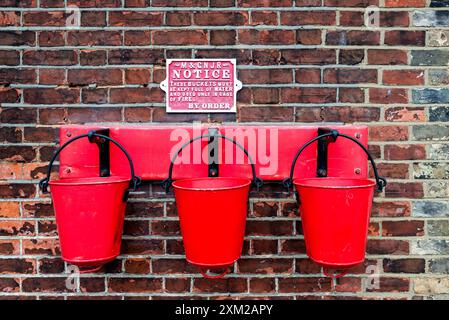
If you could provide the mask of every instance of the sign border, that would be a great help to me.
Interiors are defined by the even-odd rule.
[[[217,58],[213,59],[166,59],[166,78],[160,84],[160,88],[165,92],[166,96],[166,112],[169,113],[237,113],[237,94],[239,90],[243,88],[242,82],[237,79],[237,67],[236,69],[237,61],[235,58]],[[224,61],[228,61],[233,64],[234,72],[234,86],[235,84],[234,93],[234,102],[232,108],[225,110],[207,110],[174,110],[170,108],[168,98],[168,80],[169,76],[168,71],[171,63],[178,61],[188,61],[186,62],[195,61],[215,62]]]

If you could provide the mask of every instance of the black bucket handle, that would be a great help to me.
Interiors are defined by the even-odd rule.
[[[338,137],[342,137],[355,142],[358,146],[362,148],[367,155],[370,162],[372,166],[375,177],[378,192],[382,192],[383,188],[388,184],[385,178],[379,176],[378,171],[376,165],[372,156],[366,147],[354,138],[348,135],[340,133],[336,130],[331,130],[331,132],[320,135],[310,140],[303,145],[299,150],[295,156],[290,170],[290,176],[283,180],[283,184],[289,191],[292,186],[293,180],[294,170],[298,159],[303,150],[309,146],[309,145],[318,140],[326,137],[330,137],[334,138],[334,141]]]
[[[50,180],[51,172],[53,164],[60,152],[64,149],[70,144],[75,141],[87,137],[91,141],[93,137],[101,138],[109,141],[116,145],[125,155],[127,157],[130,167],[131,179],[130,186],[130,190],[135,191],[141,182],[140,177],[136,176],[132,159],[129,154],[122,145],[115,140],[105,135],[99,134],[94,131],[90,131],[86,134],[79,135],[65,142],[60,148],[56,150],[49,163],[47,171],[47,176],[41,180],[40,179],[39,185],[43,193],[47,193]],[[124,197],[124,201],[126,201],[129,190],[126,190]]]
[[[195,141],[200,140],[204,138],[220,138],[231,142],[242,150],[248,158],[251,165],[253,178],[252,184],[258,189],[263,185],[263,180],[257,177],[256,172],[255,165],[250,154],[243,146],[233,139],[221,134],[204,134],[191,139],[180,147],[172,158],[170,165],[169,170],[168,178],[163,181],[162,185],[167,193],[168,192],[173,181],[172,179],[172,175],[174,163],[177,158],[183,149]]]

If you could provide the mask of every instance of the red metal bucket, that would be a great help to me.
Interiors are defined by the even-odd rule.
[[[205,138],[221,138],[232,142],[243,151],[248,158],[251,165],[253,177],[253,184],[258,188],[263,184],[262,180],[257,178],[254,163],[247,150],[233,139],[217,134],[212,135],[202,135],[194,138],[180,147],[171,160],[168,177],[163,183],[167,192],[173,184],[187,261],[194,265],[200,267],[202,275],[206,278],[220,278],[226,275],[229,271],[228,267],[240,258],[242,250],[244,238],[248,205],[248,200],[251,180],[246,178],[224,177],[184,179],[173,182],[172,177],[173,166],[177,157],[186,146],[195,141]],[[207,275],[207,270],[215,270],[225,268],[227,269],[223,273],[213,276]],[[209,174],[216,175],[219,171],[210,170]]]
[[[135,190],[140,181],[134,174],[134,168],[131,158],[124,148],[114,140],[106,136],[92,132],[72,138],[62,145],[53,156],[47,170],[47,177],[40,181],[40,186],[45,194],[50,185],[60,243],[62,257],[65,261],[84,268],[83,272],[96,271],[104,264],[115,259],[119,255],[127,198],[130,187]],[[51,168],[56,158],[63,149],[73,142],[87,136],[91,142],[96,142],[97,138],[103,139],[102,144],[107,140],[113,143],[123,151],[128,159],[130,165],[131,177],[114,176],[104,177],[69,178],[50,181]]]
[[[62,258],[66,261],[79,266],[94,267],[102,265],[113,260],[119,255],[126,204],[123,200],[123,196],[129,187],[130,177],[93,177],[91,178],[81,178],[65,179],[50,181],[50,185],[60,242]]]
[[[173,184],[187,261],[195,265],[209,269],[216,269],[232,265],[241,255],[245,231],[248,197],[251,181],[243,178],[200,178],[196,179],[176,180]]]
[[[366,147],[354,138],[345,134],[341,134],[334,129],[329,132],[315,137],[302,146],[294,158],[290,172],[290,177],[284,180],[284,185],[289,188],[294,184],[297,192],[297,196],[300,209],[307,254],[313,260],[326,268],[342,268],[346,269],[364,261],[369,221],[375,187],[377,186],[377,191],[382,191],[386,184],[386,180],[379,176],[374,160]],[[296,162],[303,150],[317,140],[335,142],[338,136],[354,142],[363,149],[372,165],[376,181],[372,181],[368,179],[334,178],[329,177],[293,179]]]
[[[351,267],[364,261],[365,257],[366,241],[374,191],[376,182],[366,179],[314,178],[316,179],[295,179],[293,182],[299,195],[301,217],[307,254],[314,261],[326,267],[340,268],[345,267]]]

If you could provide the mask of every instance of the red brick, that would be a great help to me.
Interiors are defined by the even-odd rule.
[[[69,13],[64,11],[36,11],[32,12],[23,12],[23,26],[57,26],[61,27],[66,26],[66,21],[69,16]]]
[[[339,25],[342,26],[360,26],[360,27],[365,25],[365,17],[364,12],[354,11],[340,11],[340,18]]]
[[[110,11],[109,14],[109,25],[112,26],[142,27],[157,26],[162,25],[163,13],[159,12],[131,11]]]
[[[109,64],[159,64],[163,62],[164,56],[164,51],[159,49],[115,49],[109,51],[108,60]]]
[[[251,21],[252,25],[277,25],[278,23],[278,16],[276,11],[252,11],[251,14]]]
[[[237,278],[220,279],[212,280],[199,278],[195,278],[193,285],[193,292],[212,293],[218,292],[227,293],[241,293],[247,291],[247,279]]]
[[[391,236],[424,236],[424,221],[412,220],[410,221],[382,221],[382,236],[386,237]]]
[[[370,140],[375,141],[403,141],[408,140],[408,127],[404,126],[375,126],[369,128],[369,134]]]
[[[95,84],[100,86],[113,85],[118,85],[122,84],[122,71],[119,69],[69,69],[67,76],[69,85],[74,86],[83,86],[91,84]]]
[[[302,88],[281,88],[281,99],[283,103],[329,103],[336,102],[336,89],[330,88],[319,88],[306,87]]]
[[[330,279],[326,278],[311,277],[303,278],[297,278],[290,277],[288,278],[283,278],[279,279],[279,293],[304,292],[323,292],[330,291],[331,287]]]
[[[78,103],[80,99],[79,98],[79,89],[55,88],[31,88],[24,90],[24,99],[25,103],[36,104],[63,104]]]
[[[404,8],[409,7],[413,8],[414,7],[425,7],[426,5],[426,0],[385,0],[385,7],[399,7]]]
[[[80,64],[83,65],[87,65],[96,66],[105,65],[107,61],[107,54],[106,50],[80,50],[79,55],[80,53]]]
[[[387,104],[404,103],[408,103],[408,95],[406,89],[396,89],[388,88],[390,89],[378,88],[370,88],[369,92],[370,102],[372,103]]]
[[[67,44],[70,46],[114,46],[121,45],[122,41],[121,31],[72,31],[68,32],[67,39]]]
[[[424,71],[420,70],[383,70],[383,83],[387,85],[408,85],[412,86],[417,85],[424,85]]]
[[[295,44],[295,30],[267,30],[245,29],[239,29],[238,34],[239,44],[275,45],[286,44]]]
[[[372,216],[387,217],[401,217],[410,216],[411,210],[411,205],[409,201],[391,201],[387,202],[373,202]]]
[[[385,38],[384,42],[386,45],[403,46],[425,46],[425,41],[426,35],[425,31],[420,31],[397,30],[393,31],[385,31]]]
[[[293,50],[289,49],[287,50],[282,50],[281,55],[282,55],[281,60],[283,64],[311,64],[315,65],[336,64],[336,51],[333,49],[297,49]]]
[[[326,35],[326,45],[349,45],[353,46],[364,45],[380,45],[380,32],[376,31],[363,31],[355,30],[353,31],[328,31]]]
[[[239,273],[254,273],[258,274],[281,273],[291,273],[293,269],[293,259],[240,259],[238,263],[238,267]]]
[[[374,239],[368,239],[367,246],[367,254],[383,255],[387,254],[392,255],[401,255],[409,253],[409,242],[402,240],[396,240]]]
[[[252,107],[239,107],[239,117],[242,122],[266,121],[270,121],[274,122],[279,121],[293,121],[294,117],[294,108],[288,107],[256,107],[250,106]]]
[[[296,40],[298,44],[309,45],[317,45],[321,44],[322,40],[321,35],[321,30],[297,30],[296,36]]]
[[[239,73],[239,78],[243,83],[250,84],[274,84],[289,83],[293,82],[293,73],[291,69],[241,69]]]
[[[53,65],[57,66],[72,65],[76,64],[78,59],[77,54],[74,50],[36,50],[38,51],[30,50],[25,50],[23,54],[23,60],[24,64],[33,65]]]
[[[141,88],[112,88],[110,91],[110,95],[111,103],[146,103],[163,102],[163,92],[158,88],[147,88],[143,87]]]
[[[4,27],[9,26],[20,26],[20,12],[8,11],[4,11],[0,12],[0,26]]]
[[[404,65],[408,64],[407,56],[407,52],[403,50],[385,49],[368,49],[368,63],[376,65]]]
[[[288,7],[292,6],[293,2],[292,0],[237,0],[237,3],[239,7]]]
[[[35,44],[35,32],[31,31],[0,31],[0,45],[18,46],[23,45],[34,46]]]
[[[380,285],[378,289],[376,288],[371,288],[373,289],[367,288],[368,293],[369,292],[408,292],[409,290],[410,283],[410,279],[402,278],[389,278],[381,277],[379,283]]]
[[[388,121],[412,122],[426,122],[426,113],[424,108],[420,107],[415,107],[417,108],[411,107],[410,108],[404,107],[392,107],[394,108],[389,108],[385,110],[385,120]]]
[[[153,44],[158,45],[204,45],[208,44],[208,37],[207,32],[199,30],[167,30],[165,31],[153,31]]]
[[[395,182],[390,182],[387,186],[385,192],[385,196],[388,198],[407,198],[414,199],[423,198],[424,195],[422,183],[414,182],[407,182],[403,183]]]
[[[116,122],[121,120],[121,110],[118,108],[100,108],[96,109],[90,108],[68,108],[67,118],[70,123],[75,123],[96,122],[100,121],[107,122]]]
[[[274,278],[253,278],[251,279],[250,280],[250,292],[255,293],[263,293],[265,294],[270,293],[274,293],[276,289],[275,280]]]
[[[234,30],[211,30],[210,33],[210,41],[212,45],[234,45],[236,42],[236,31]]]
[[[295,79],[297,83],[317,84],[321,83],[321,70],[319,69],[303,68],[305,69],[299,69],[295,70]]]
[[[282,11],[281,14],[281,24],[286,25],[321,25],[319,26],[335,25],[336,21],[336,13],[331,11]]]
[[[10,66],[19,65],[20,61],[20,56],[18,51],[6,50],[0,50],[0,64],[3,65],[8,65]]]
[[[126,292],[143,293],[147,293],[162,292],[162,279],[134,278],[110,278],[108,282],[109,288],[109,292]]]
[[[0,69],[0,84],[4,84],[8,85],[13,84],[32,84],[36,83],[37,78],[36,74],[36,70],[32,69],[17,69],[13,68],[15,69]]]
[[[365,93],[364,89],[360,88],[340,88],[339,91],[339,95],[338,100],[339,102],[350,103],[361,103],[365,102]]]
[[[231,25],[235,26],[244,25],[248,23],[249,17],[247,12],[223,11],[209,11],[205,12],[197,12],[193,14],[193,19],[195,24],[201,26],[210,26]]]
[[[426,151],[424,145],[386,145],[384,148],[384,155],[386,160],[422,160],[426,159]]]
[[[405,258],[407,259],[384,259],[383,264],[384,272],[397,273],[425,273],[425,259]]]
[[[324,0],[324,4],[325,6],[336,7],[367,7],[371,5],[377,5],[378,7],[379,1],[380,0]]]
[[[151,43],[151,32],[148,30],[128,30],[130,31],[125,31],[124,38],[124,44],[130,46],[139,46],[150,45]]]
[[[377,70],[373,69],[325,69],[324,72],[324,83],[354,84],[363,83],[377,83]]]
[[[409,13],[406,11],[381,11],[380,14],[380,26],[383,27],[408,27],[409,25]]]
[[[148,259],[140,258],[136,258],[132,259],[127,259],[124,266],[127,273],[142,274],[148,274],[150,271],[150,262]]]

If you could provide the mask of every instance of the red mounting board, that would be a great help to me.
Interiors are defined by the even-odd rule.
[[[137,175],[146,180],[162,180],[167,178],[171,158],[182,143],[201,134],[207,134],[209,128],[217,128],[219,132],[244,144],[256,164],[256,171],[259,177],[265,180],[281,180],[288,177],[292,161],[298,149],[309,140],[317,136],[318,126],[272,125],[196,125],[165,125],[141,125],[87,126],[63,126],[60,131],[61,144],[72,137],[95,129],[106,128],[110,129],[110,136],[124,146],[133,159]],[[367,178],[367,157],[361,148],[347,139],[339,138],[328,146],[328,177],[344,177]],[[72,143],[60,155],[60,178],[76,177],[99,176],[99,154],[97,146],[86,138]],[[207,157],[193,157],[194,151],[201,150],[206,155],[208,148],[208,139],[204,138],[193,143],[180,154],[185,163],[174,165],[173,179],[204,177],[208,175]],[[219,176],[252,177],[250,167],[242,151],[234,146],[232,142],[221,140],[219,147],[222,162],[219,166]],[[315,142],[302,153],[296,165],[295,177],[316,177],[317,142]],[[111,144],[110,158],[111,164],[111,175],[129,175],[129,167],[125,157],[118,148]],[[366,126],[340,126],[321,126],[336,129],[340,132],[358,138],[361,143],[366,146],[368,141],[368,130]]]

